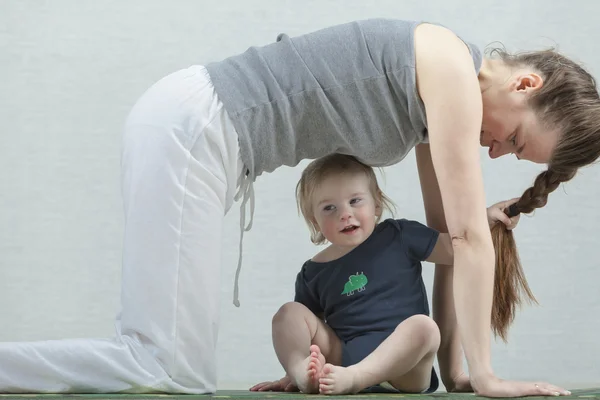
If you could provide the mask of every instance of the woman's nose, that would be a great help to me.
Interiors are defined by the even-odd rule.
[[[497,142],[495,141],[493,145],[492,150],[490,153],[490,158],[495,159],[505,155],[511,153],[510,149],[509,148],[505,143]]]

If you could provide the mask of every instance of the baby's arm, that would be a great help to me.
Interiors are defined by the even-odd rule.
[[[449,265],[453,265],[453,260],[454,256],[451,238],[448,233],[440,233],[438,237],[437,241],[430,255],[425,261],[430,262],[436,264]]]

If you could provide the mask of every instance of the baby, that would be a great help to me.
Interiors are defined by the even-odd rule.
[[[272,327],[273,344],[279,360],[288,375],[278,383],[279,390],[296,388],[305,393],[338,394],[388,390],[415,393],[428,393],[437,390],[439,382],[433,363],[440,344],[440,334],[436,323],[430,318],[426,291],[421,274],[421,261],[449,265],[453,264],[453,251],[450,237],[415,221],[390,219],[380,222],[383,210],[391,210],[392,203],[380,189],[373,169],[350,156],[335,154],[312,161],[304,171],[297,187],[298,204],[311,232],[311,240],[316,244],[331,243],[328,247],[304,263],[296,278],[294,302],[285,303],[274,316]],[[496,223],[489,213],[496,210],[493,206],[488,209],[489,224]],[[264,390],[266,386],[259,384],[250,390]]]

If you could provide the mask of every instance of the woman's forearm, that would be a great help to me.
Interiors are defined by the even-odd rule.
[[[454,380],[464,372],[463,365],[463,355],[454,307],[453,290],[453,267],[442,265],[436,265],[435,272],[433,290],[433,317],[440,329],[441,341],[438,353],[438,358],[441,378],[444,385],[448,391],[453,389]]]
[[[461,238],[453,240],[455,259],[454,268],[453,287],[455,310],[461,341],[468,365],[472,382],[476,387],[477,381],[493,375],[490,353],[490,329],[494,270],[494,253],[490,235],[473,235],[469,238]]]

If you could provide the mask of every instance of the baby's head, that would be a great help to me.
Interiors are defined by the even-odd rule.
[[[393,204],[380,189],[373,168],[362,163],[354,157],[340,154],[333,154],[312,161],[304,170],[296,188],[297,203],[300,211],[307,222],[311,235],[311,241],[316,244],[322,244],[328,241],[334,245],[349,246],[356,246],[369,237],[382,215],[382,211],[386,209],[391,212]]]

